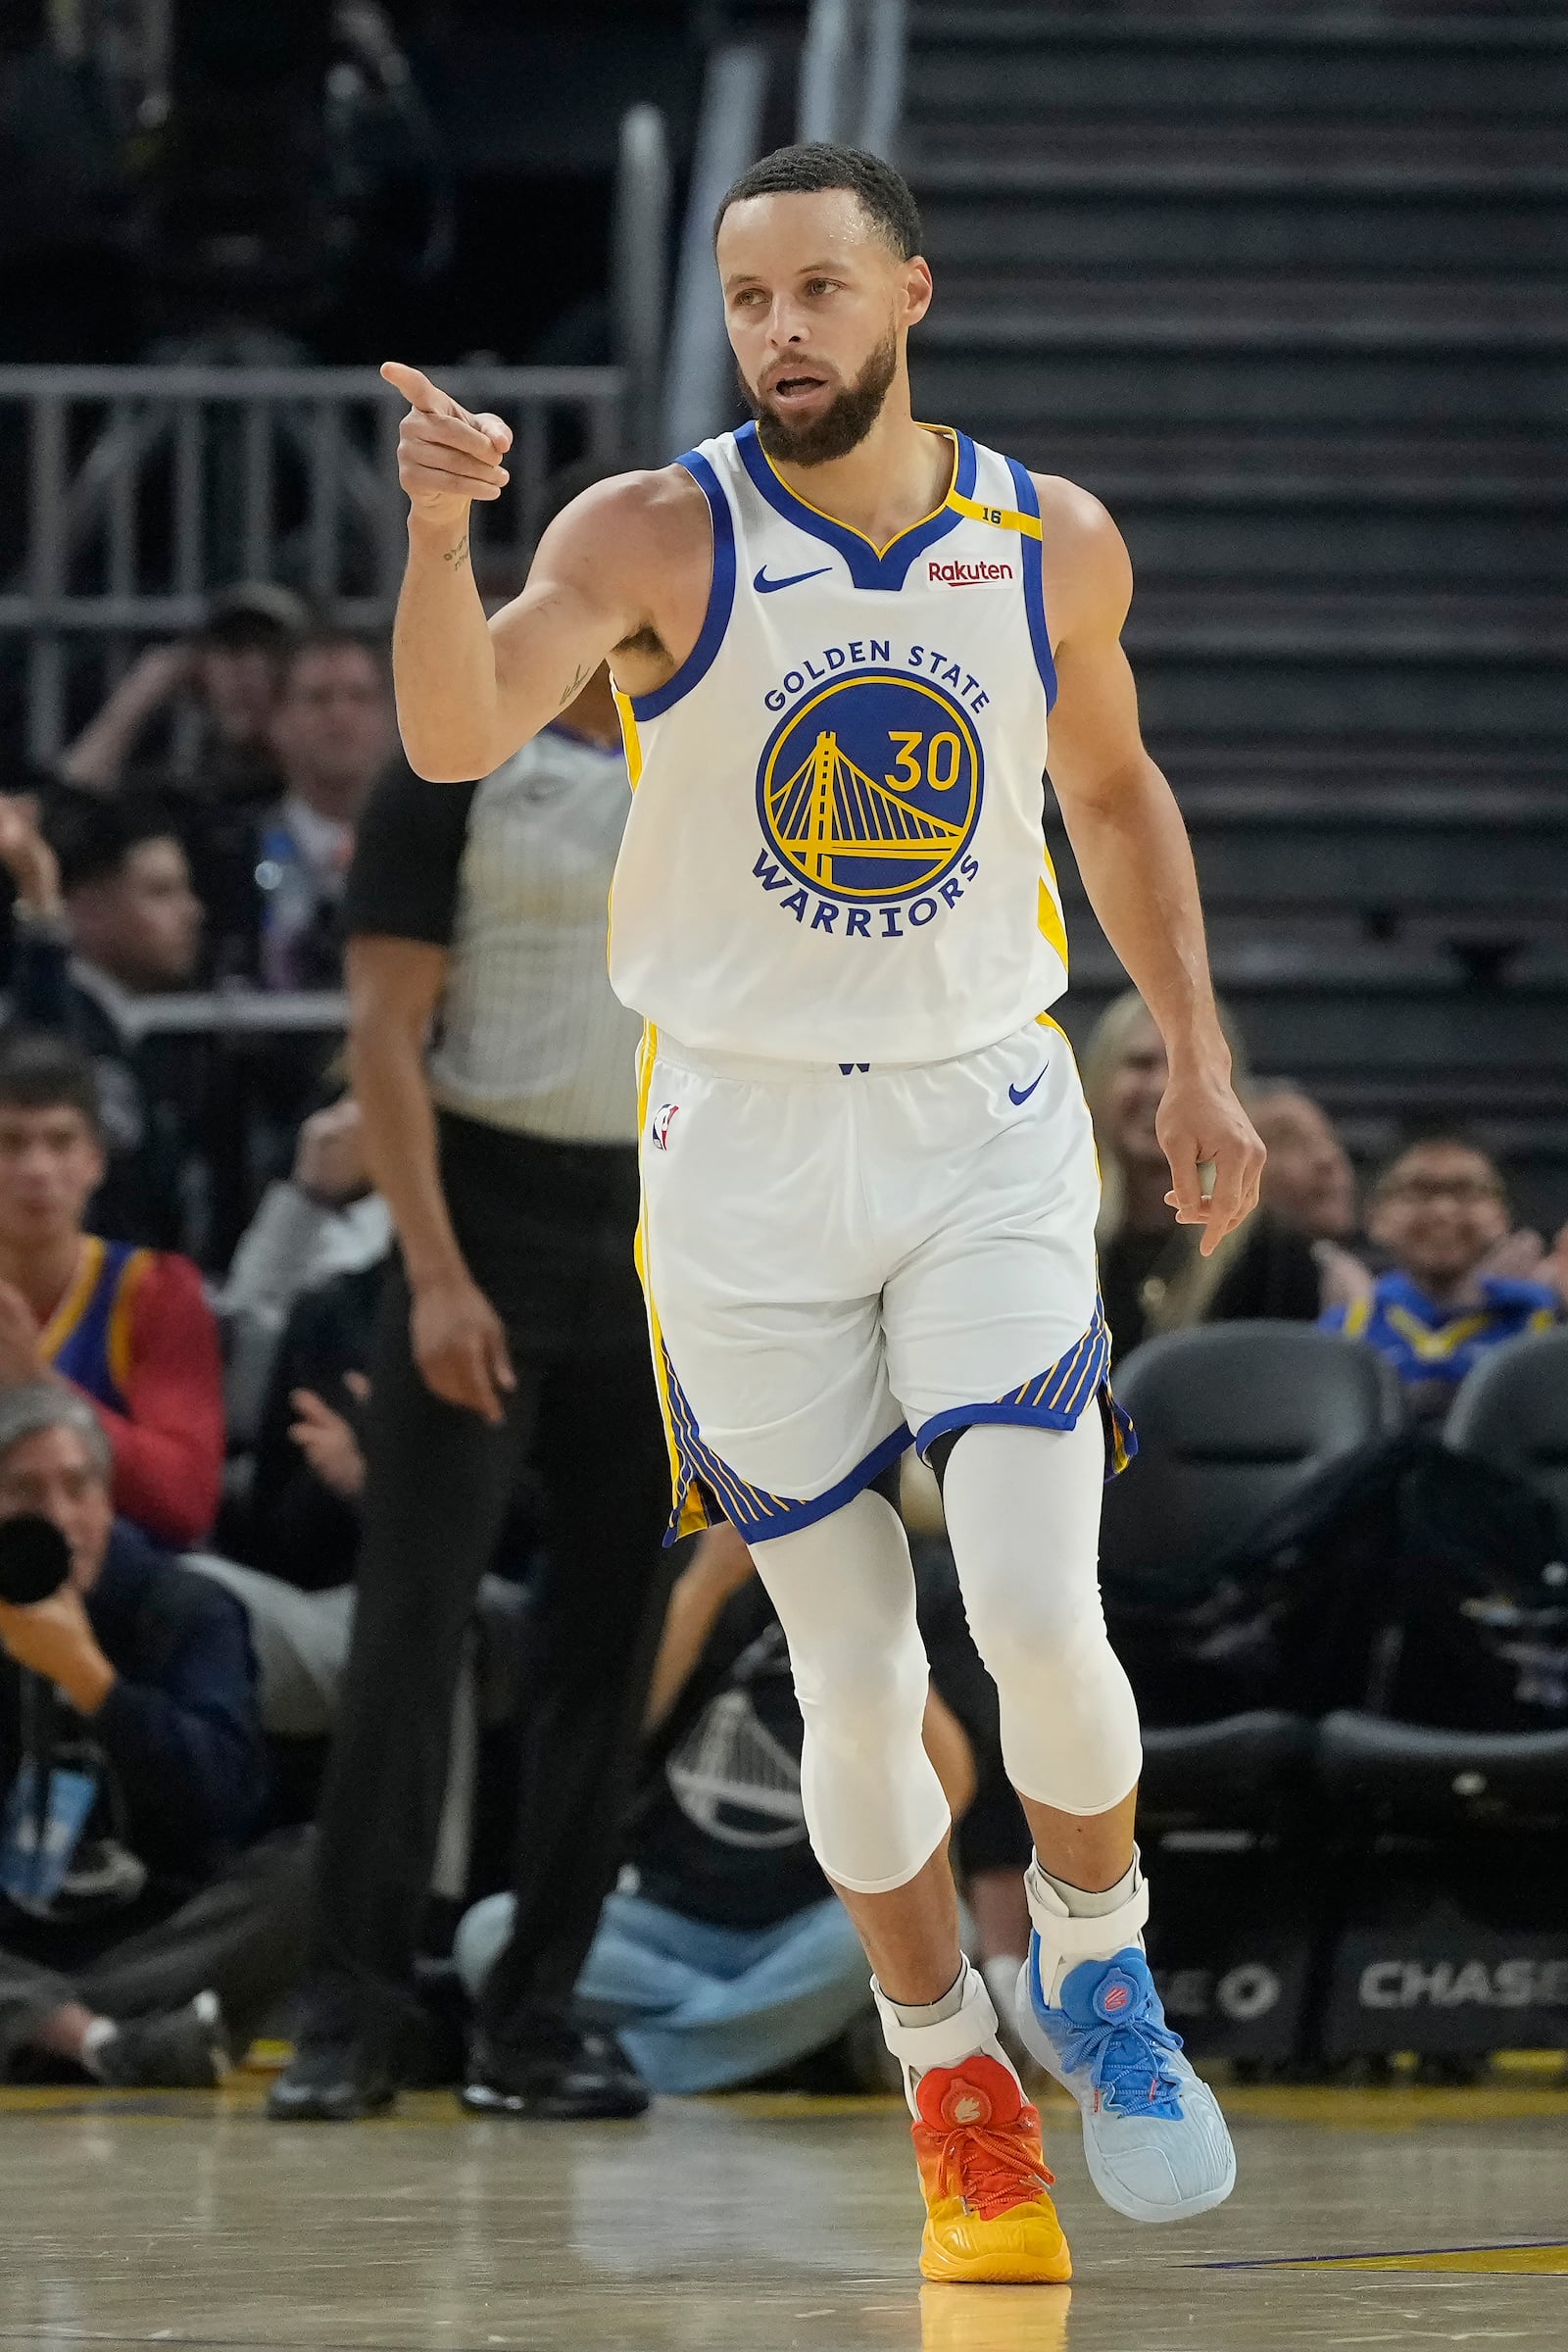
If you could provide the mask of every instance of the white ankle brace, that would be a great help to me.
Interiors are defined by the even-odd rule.
[[[1114,1912],[1091,1918],[1075,1918],[1034,1862],[1025,1875],[1025,1888],[1034,1929],[1040,1939],[1039,1972],[1042,1993],[1048,2005],[1056,2006],[1062,1982],[1075,1966],[1086,1959],[1107,1959],[1130,1944],[1142,1949],[1142,1932],[1150,1913],[1149,1887],[1141,1873],[1131,1897]]]
[[[871,1984],[888,2048],[900,2063],[905,2094],[912,2116],[919,2116],[914,2091],[921,2075],[934,2067],[951,2066],[983,2051],[1015,2072],[999,2039],[997,2014],[985,1982],[977,1970],[966,1961],[964,1965],[964,1999],[959,2009],[939,2023],[911,2027],[903,2023],[873,1977]]]

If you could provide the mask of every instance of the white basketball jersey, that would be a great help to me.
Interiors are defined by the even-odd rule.
[[[954,432],[954,481],[943,506],[883,548],[807,504],[782,482],[750,424],[682,458],[710,506],[714,571],[705,622],[694,650],[666,684],[648,696],[618,695],[634,795],[611,895],[611,979],[618,996],[660,1028],[696,1048],[797,1062],[924,1062],[966,1054],[1004,1037],[1055,1001],[1066,984],[1066,944],[1055,882],[1043,838],[1043,768],[1054,676],[1043,602],[1039,503],[1026,469]]]

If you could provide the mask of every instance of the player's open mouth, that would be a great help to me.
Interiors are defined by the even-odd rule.
[[[771,396],[775,401],[786,405],[808,399],[825,388],[825,379],[808,373],[776,378],[771,388]]]

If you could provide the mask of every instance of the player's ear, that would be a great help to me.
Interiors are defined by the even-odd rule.
[[[911,326],[926,315],[933,297],[933,283],[929,266],[921,256],[911,258],[905,266],[902,324]]]

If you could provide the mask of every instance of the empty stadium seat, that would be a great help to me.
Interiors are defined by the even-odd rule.
[[[1351,1807],[1364,1828],[1396,1826],[1431,1833],[1461,1828],[1541,1828],[1568,1822],[1568,1732],[1484,1734],[1402,1724],[1359,1712],[1342,1711],[1325,1716],[1317,1728],[1317,1768],[1325,1792],[1338,1803]]]
[[[1255,1710],[1204,1724],[1144,1729],[1144,1765],[1139,1797],[1140,1823],[1145,1837],[1176,1831],[1274,1830],[1280,1828],[1289,1802],[1301,1793],[1310,1770],[1316,1728],[1301,1717],[1271,1710]]]
[[[1459,1387],[1444,1430],[1445,1442],[1455,1450],[1476,1456],[1528,1480],[1551,1501],[1568,1547],[1568,1327],[1526,1336],[1484,1356]]]
[[[1382,1357],[1369,1348],[1298,1323],[1259,1321],[1200,1327],[1156,1337],[1136,1349],[1116,1371],[1115,1392],[1137,1425],[1140,1450],[1130,1467],[1106,1491],[1102,1543],[1102,1575],[1108,1596],[1132,1601],[1178,1603],[1200,1597],[1211,1585],[1214,1563],[1296,1486],[1331,1458],[1399,1427],[1403,1412],[1396,1378]]]

